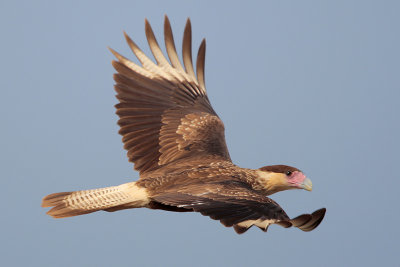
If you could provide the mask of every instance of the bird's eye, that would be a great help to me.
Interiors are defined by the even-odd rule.
[[[291,171],[287,171],[286,174],[288,176],[289,176],[293,173]]]

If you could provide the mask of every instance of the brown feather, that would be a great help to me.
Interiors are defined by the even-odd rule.
[[[182,46],[182,55],[185,68],[187,73],[194,79],[196,79],[193,68],[192,57],[192,39],[191,34],[192,36],[191,29],[191,23],[189,18],[188,17],[186,24],[184,32],[184,34]]]
[[[203,39],[199,48],[196,63],[197,79],[198,79],[200,87],[204,90],[205,90],[205,76],[204,72],[205,66],[205,59],[206,43],[205,39]]]
[[[181,64],[178,56],[176,50],[173,34],[171,27],[170,22],[167,16],[165,16],[164,25],[164,32],[165,42],[167,53],[173,67],[177,69],[179,71],[184,72],[184,70]]]
[[[141,63],[141,67],[130,61],[115,51],[110,49],[117,59],[113,64],[118,73],[114,75],[117,98],[120,102],[116,106],[119,119],[118,123],[121,127],[119,133],[123,135],[124,148],[128,150],[127,154],[130,161],[134,162],[135,168],[141,172],[141,178],[146,177],[151,173],[179,159],[202,156],[211,157],[217,156],[230,161],[225,141],[223,124],[212,108],[205,93],[204,80],[205,42],[200,45],[197,62],[198,76],[199,80],[195,77],[192,60],[191,49],[191,25],[189,19],[186,25],[182,44],[182,52],[185,69],[183,69],[176,52],[172,32],[168,18],[166,16],[164,28],[165,40],[168,55],[172,65],[168,63],[159,46],[149,23],[145,20],[145,30],[149,45],[157,64],[150,60],[130,37],[125,33],[126,40],[132,51]],[[205,120],[200,124],[196,124],[199,113]],[[185,127],[191,130],[182,131]],[[185,120],[185,126],[181,125]],[[147,162],[141,159],[145,157]],[[154,156],[151,159],[148,155]]]
[[[166,66],[170,65],[169,64],[167,60],[164,56],[162,52],[154,35],[152,28],[147,19],[145,19],[145,31],[149,46],[152,52],[154,57],[159,65]]]

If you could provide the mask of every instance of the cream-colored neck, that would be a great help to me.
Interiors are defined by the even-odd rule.
[[[258,170],[256,170],[256,173],[258,177],[258,182],[261,186],[263,191],[268,195],[270,195],[283,190],[291,189],[291,186],[287,183],[287,179],[285,174],[281,173],[270,172]]]

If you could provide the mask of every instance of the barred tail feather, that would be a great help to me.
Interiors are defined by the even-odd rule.
[[[121,209],[143,207],[149,202],[146,189],[137,186],[134,181],[130,183],[124,184],[117,186],[103,188],[90,190],[86,190],[71,192],[64,192],[51,194],[43,198],[42,207],[54,207],[48,211],[47,214],[55,218],[63,218],[86,214],[101,210],[113,211]]]

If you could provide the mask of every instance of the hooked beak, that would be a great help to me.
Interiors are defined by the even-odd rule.
[[[308,191],[312,191],[312,183],[310,179],[309,178],[305,178],[303,182],[300,184],[301,188],[302,188]]]

